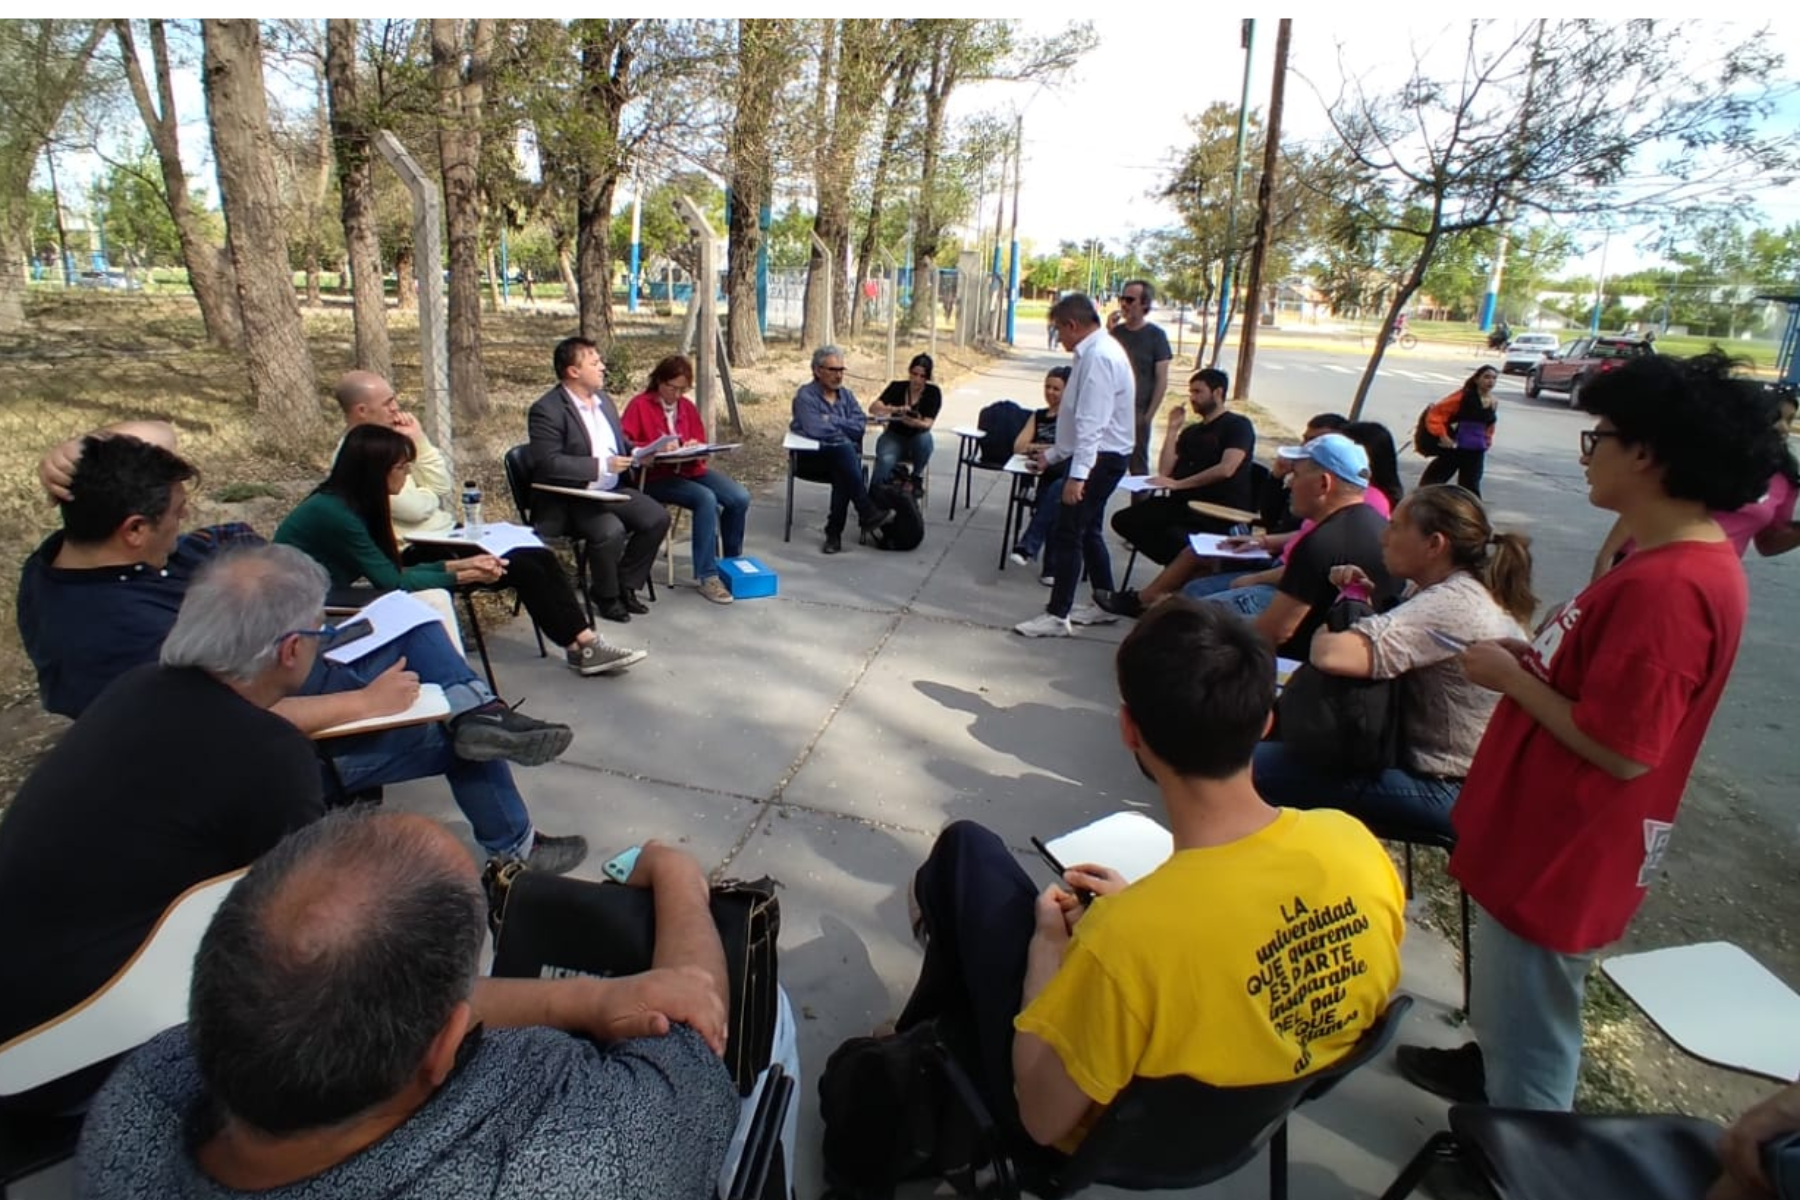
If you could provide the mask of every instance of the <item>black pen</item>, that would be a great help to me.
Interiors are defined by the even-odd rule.
[[[1059,883],[1067,883],[1066,876],[1067,870],[1038,837],[1032,836],[1030,840],[1031,844],[1056,875]],[[1075,887],[1073,891],[1079,902],[1085,907],[1090,905],[1095,898],[1095,893],[1087,889]]]

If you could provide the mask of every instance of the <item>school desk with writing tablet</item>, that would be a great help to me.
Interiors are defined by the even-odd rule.
[[[536,490],[585,500],[618,502],[630,499],[627,495],[614,491],[577,488],[533,482],[532,487]]]
[[[1614,956],[1601,961],[1601,970],[1668,1038],[1690,1056],[1724,1067],[1788,1083],[1800,1076],[1800,995],[1742,949],[1728,942],[1716,941]]]

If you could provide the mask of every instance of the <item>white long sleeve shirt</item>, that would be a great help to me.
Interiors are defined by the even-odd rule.
[[[1077,480],[1086,480],[1100,452],[1130,454],[1135,445],[1135,377],[1127,356],[1116,340],[1099,325],[1074,348],[1075,359],[1059,413],[1055,443],[1045,456],[1047,462],[1070,461],[1069,476]]]

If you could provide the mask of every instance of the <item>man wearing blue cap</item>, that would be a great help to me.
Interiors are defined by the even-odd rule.
[[[1277,456],[1294,464],[1289,486],[1292,512],[1313,524],[1290,553],[1271,604],[1253,620],[1258,631],[1276,647],[1279,656],[1306,661],[1313,634],[1323,623],[1340,590],[1329,579],[1332,568],[1342,565],[1357,565],[1375,582],[1377,597],[1389,591],[1392,583],[1383,561],[1381,541],[1387,519],[1363,501],[1370,474],[1368,455],[1360,445],[1340,433],[1320,436],[1298,446],[1280,448]]]

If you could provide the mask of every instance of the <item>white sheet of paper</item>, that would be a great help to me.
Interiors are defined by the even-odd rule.
[[[1270,557],[1266,551],[1259,549],[1238,549],[1224,548],[1222,544],[1229,539],[1225,536],[1207,533],[1191,533],[1189,539],[1189,544],[1195,553],[1203,557],[1234,559],[1245,559],[1261,561]]]
[[[1149,483],[1151,476],[1147,475],[1133,475],[1127,474],[1121,478],[1117,486],[1117,490],[1130,493],[1135,493],[1158,490]]]
[[[472,553],[481,551],[500,558],[514,550],[525,548],[544,548],[544,544],[532,528],[507,522],[494,522],[480,525],[477,538],[470,538],[465,527],[459,526],[449,533],[441,536],[413,535],[407,540],[419,544],[461,548],[465,547]]]
[[[1140,813],[1121,811],[1048,841],[1046,845],[1059,861],[1070,867],[1083,863],[1112,867],[1130,883],[1143,878],[1169,858],[1173,851],[1172,835],[1154,820]]]
[[[331,738],[413,724],[420,724],[447,717],[450,711],[448,701],[440,684],[420,683],[419,694],[408,708],[398,713],[360,719],[327,728],[315,734],[315,738]]]
[[[383,595],[340,624],[357,619],[368,619],[373,627],[368,635],[327,652],[328,660],[342,664],[349,664],[392,641],[413,628],[440,621],[439,611],[408,593],[396,591]]]
[[[1278,690],[1285,687],[1292,675],[1302,664],[1297,660],[1280,657],[1276,657],[1276,680]]]

